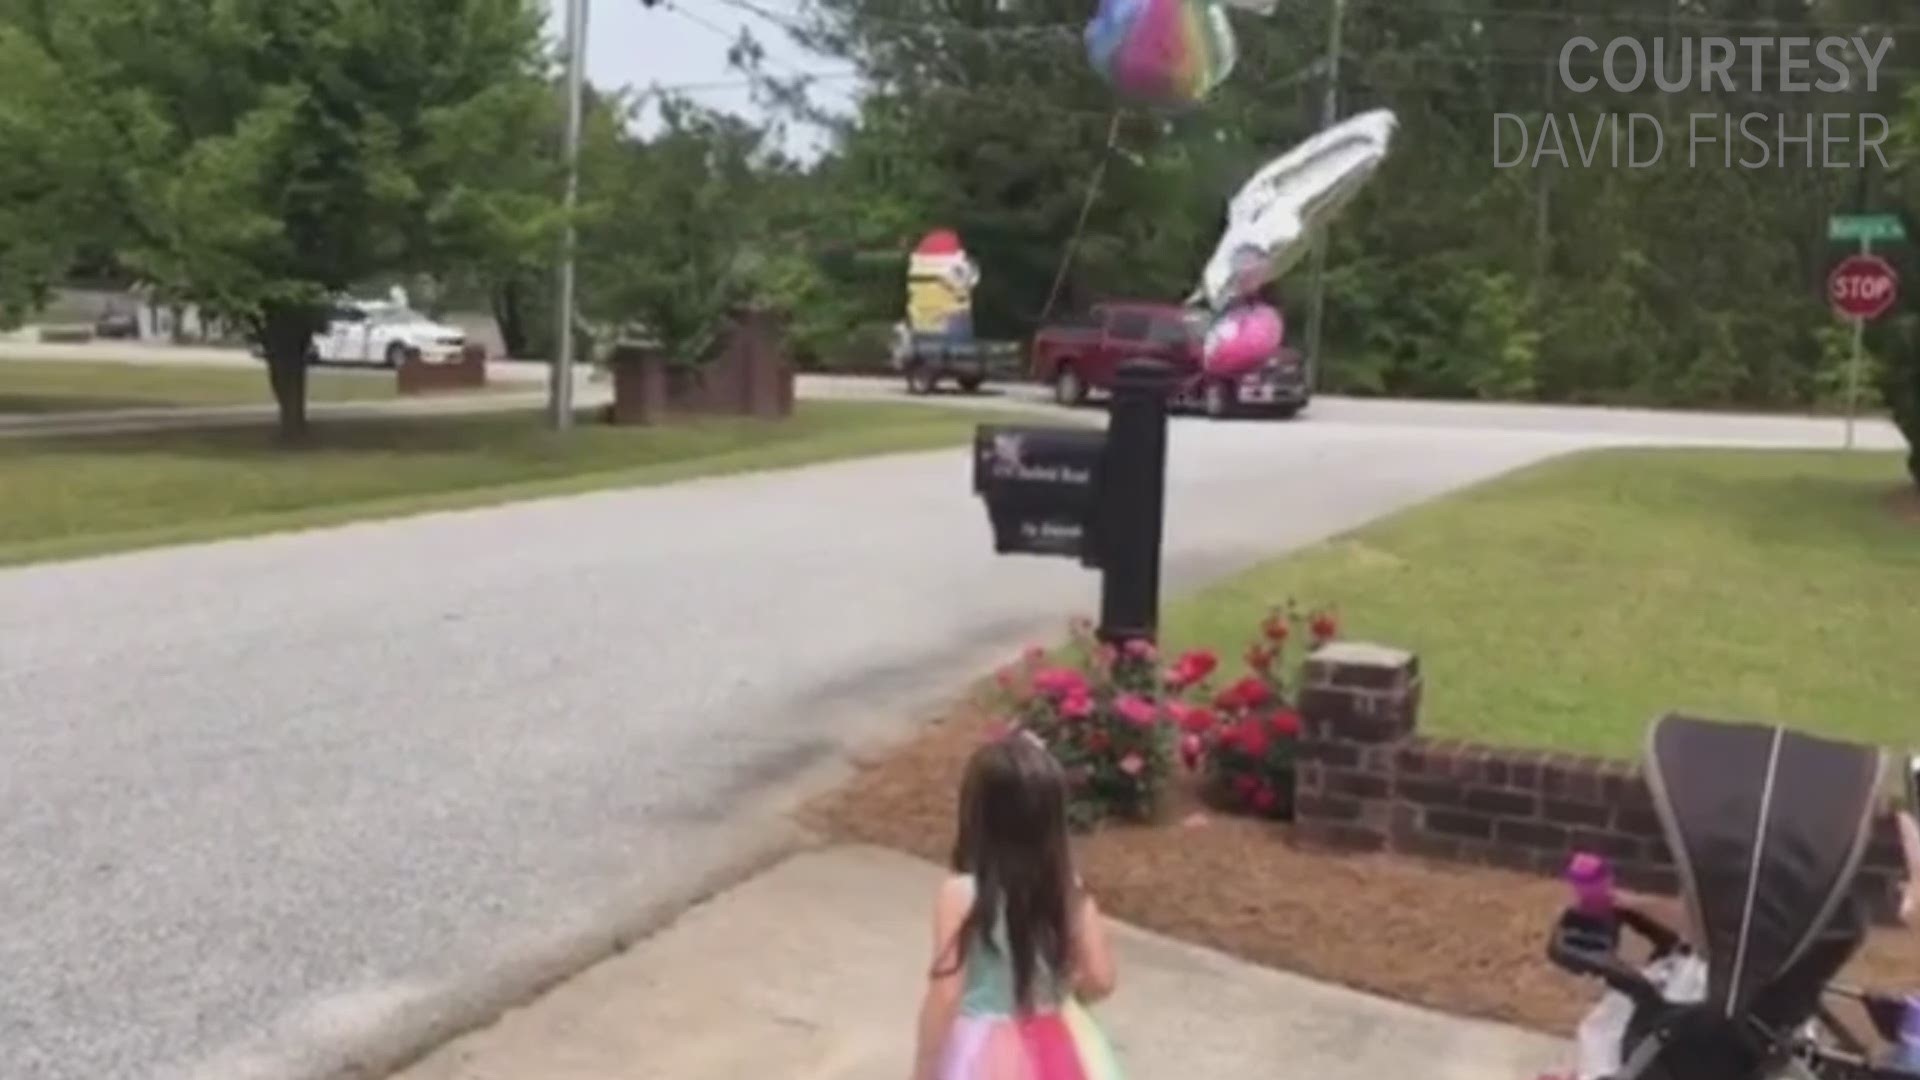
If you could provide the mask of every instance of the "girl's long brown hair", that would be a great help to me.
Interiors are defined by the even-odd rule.
[[[1061,768],[1049,752],[1029,738],[1016,735],[981,746],[970,759],[961,791],[957,833],[951,859],[953,871],[973,876],[976,894],[954,945],[955,964],[964,958],[966,947],[976,940],[997,952],[993,931],[997,917],[1004,915],[1017,1005],[1022,1012],[1032,1012],[1035,986],[1042,968],[1056,979],[1067,975],[1071,946],[1069,906],[1075,891],[1066,820],[1067,785]]]

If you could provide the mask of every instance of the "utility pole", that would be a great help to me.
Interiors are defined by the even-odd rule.
[[[565,0],[566,105],[567,105],[564,151],[566,177],[563,200],[563,226],[555,320],[557,339],[550,370],[549,422],[555,430],[564,431],[571,427],[573,418],[575,281],[576,238],[574,216],[578,198],[578,160],[581,139],[588,0]]]
[[[1325,302],[1325,285],[1324,280],[1330,231],[1331,225],[1322,227],[1312,252],[1310,325],[1307,358],[1308,392],[1317,392],[1321,363],[1321,347],[1324,334]],[[1322,114],[1322,131],[1329,129],[1338,121],[1338,97],[1342,35],[1346,0],[1331,0],[1330,27],[1327,60],[1326,86]]]

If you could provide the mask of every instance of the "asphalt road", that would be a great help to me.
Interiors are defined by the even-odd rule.
[[[0,572],[0,1078],[38,1080],[310,1075],[349,1065],[354,1048],[390,1047],[589,953],[593,940],[769,841],[778,795],[813,768],[933,705],[1026,639],[1094,607],[1096,579],[1066,561],[995,559],[957,449]],[[1173,436],[1167,557],[1171,588],[1181,588],[1475,480],[1579,446],[1638,441],[1837,445],[1837,422],[1328,401],[1294,424],[1178,422]],[[1890,428],[1869,426],[1868,444],[1897,445]]]

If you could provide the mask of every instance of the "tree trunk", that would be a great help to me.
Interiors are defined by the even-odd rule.
[[[508,278],[494,289],[492,299],[493,312],[502,338],[503,349],[509,358],[519,359],[532,358],[533,354],[528,351],[528,335],[520,285],[516,278]]]
[[[308,434],[307,409],[308,358],[314,336],[320,328],[321,321],[311,310],[297,307],[271,307],[266,311],[262,328],[262,344],[266,359],[270,384],[279,410],[279,434],[287,442],[302,442]]]

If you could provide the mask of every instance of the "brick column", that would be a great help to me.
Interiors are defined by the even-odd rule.
[[[1377,852],[1389,846],[1393,821],[1395,748],[1415,734],[1422,683],[1417,656],[1404,650],[1360,643],[1337,642],[1319,648],[1310,656],[1298,701],[1303,721],[1296,776],[1294,840],[1305,845]]]
[[[614,401],[611,411],[611,421],[617,425],[648,425],[660,422],[666,417],[668,401],[668,378],[665,359],[656,349],[621,348],[616,351],[610,364],[614,385]]]

